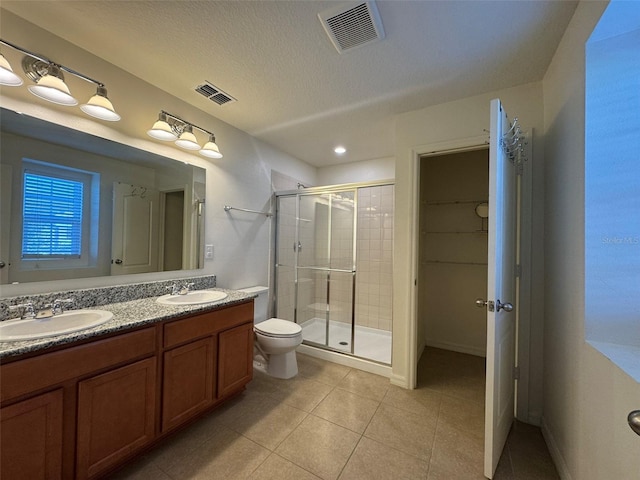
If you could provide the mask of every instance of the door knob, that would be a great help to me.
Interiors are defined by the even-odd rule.
[[[628,422],[630,427],[636,434],[640,435],[640,410],[637,410],[630,412],[628,416]]]
[[[115,263],[119,265],[123,263],[124,262],[120,259],[116,259],[115,262]]]
[[[477,298],[475,301],[475,305],[479,308],[483,308],[487,305],[487,301],[481,298]]]
[[[5,267],[6,265],[7,264],[3,261],[0,261],[0,269]]]
[[[513,305],[510,303],[501,303],[500,300],[496,300],[496,311],[498,312],[502,309],[506,312],[511,312],[513,309]]]

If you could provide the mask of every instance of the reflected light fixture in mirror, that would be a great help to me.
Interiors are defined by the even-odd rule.
[[[200,154],[206,157],[219,159],[223,157],[216,143],[215,137],[213,133],[192,123],[188,122],[177,116],[162,110],[159,114],[158,119],[147,133],[152,138],[164,141],[174,141],[177,146],[184,149],[194,151],[198,150]],[[209,135],[209,139],[202,148],[193,131],[195,129],[199,130]]]
[[[106,89],[104,84],[85,75],[60,64],[54,62],[41,55],[36,54],[0,38],[0,44],[4,45],[24,54],[22,61],[22,67],[25,75],[36,84],[27,87],[33,95],[56,104],[66,106],[73,106],[79,103],[72,95],[64,79],[63,71],[97,86],[97,93],[85,104],[80,107],[83,112],[96,118],[109,121],[118,121],[121,117],[116,112],[111,101],[107,98]],[[22,79],[15,74],[8,61],[4,55],[0,54],[0,84],[10,86],[17,86],[22,85]]]

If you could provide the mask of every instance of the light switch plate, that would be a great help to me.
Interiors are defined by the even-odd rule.
[[[214,246],[210,244],[206,244],[205,247],[205,259],[213,259],[214,255]]]

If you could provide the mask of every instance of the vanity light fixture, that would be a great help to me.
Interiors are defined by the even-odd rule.
[[[22,67],[25,75],[36,84],[28,87],[31,93],[40,98],[60,105],[69,106],[77,105],[78,101],[72,96],[69,88],[64,81],[63,71],[97,86],[97,92],[88,102],[80,107],[83,112],[96,118],[109,121],[118,121],[121,117],[116,112],[111,102],[107,97],[107,91],[104,84],[94,79],[60,64],[54,62],[43,56],[34,53],[0,38],[0,44],[10,47],[24,54],[22,61]],[[14,73],[9,63],[4,56],[0,54],[0,84],[10,86],[18,86],[22,84],[22,79]]]
[[[176,145],[184,149],[193,151],[198,150],[201,155],[211,158],[222,158],[223,156],[220,152],[215,140],[215,135],[211,132],[201,127],[186,121],[179,117],[161,109],[157,120],[147,134],[153,138],[165,141],[175,141]],[[192,129],[199,130],[209,135],[209,140],[201,147]]]
[[[22,85],[23,81],[19,76],[14,73],[9,63],[4,56],[5,55],[0,54],[0,85],[14,86],[18,86]]]

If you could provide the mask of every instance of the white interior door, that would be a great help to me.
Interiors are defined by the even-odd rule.
[[[112,253],[111,275],[152,272],[158,271],[159,211],[159,191],[149,188],[117,182],[114,185]]]
[[[485,412],[485,450],[484,473],[487,478],[492,478],[495,471],[514,417],[514,377],[516,330],[515,294],[516,226],[516,168],[508,159],[500,143],[501,138],[510,128],[506,113],[499,100],[491,100],[490,146],[489,159],[489,214],[488,259],[487,320],[486,393]]]
[[[9,281],[9,272],[10,266],[9,251],[10,231],[11,229],[10,218],[12,195],[12,170],[10,165],[0,165],[0,257],[0,284],[7,284]]]

